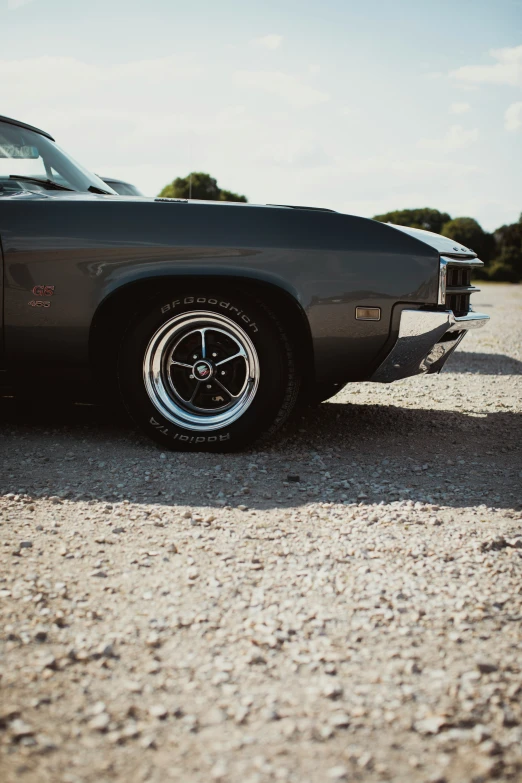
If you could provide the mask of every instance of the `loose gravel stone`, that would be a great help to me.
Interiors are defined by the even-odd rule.
[[[11,722],[9,727],[11,735],[15,741],[21,740],[22,739],[33,735],[34,731],[31,726],[27,724],[24,720],[20,719],[16,719]]]
[[[168,715],[168,711],[165,706],[156,704],[157,705],[152,705],[149,709],[149,714],[153,717],[163,719]]]
[[[106,713],[102,713],[92,718],[88,723],[89,729],[96,731],[104,731],[108,728],[110,721],[110,716]]]
[[[520,430],[522,407],[522,286],[485,285],[474,306],[493,316],[490,325],[465,338],[442,374],[385,385],[352,384],[327,403],[298,416],[278,440],[236,455],[162,453],[111,412],[85,406],[26,412],[10,398],[0,399],[0,766],[2,783],[54,781],[61,783],[167,783],[173,779],[191,783],[313,783],[330,780],[393,783],[509,783],[522,780],[522,460]]]
[[[339,765],[330,769],[327,774],[329,779],[335,781],[344,781],[349,780],[349,770],[347,767]]]

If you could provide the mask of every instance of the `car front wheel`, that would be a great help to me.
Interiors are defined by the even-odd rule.
[[[183,295],[159,298],[151,302],[133,321],[126,333],[121,346],[118,364],[119,387],[125,404],[132,417],[148,434],[166,447],[187,450],[228,451],[244,447],[259,437],[272,435],[289,416],[296,402],[300,384],[293,348],[276,314],[262,302],[244,293],[219,290],[189,290]]]

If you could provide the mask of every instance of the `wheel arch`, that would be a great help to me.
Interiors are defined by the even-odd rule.
[[[273,283],[235,275],[166,275],[141,279],[123,284],[109,293],[99,304],[92,318],[89,335],[89,360],[95,382],[103,379],[103,387],[115,396],[116,389],[115,357],[124,334],[133,317],[143,306],[144,302],[169,291],[172,296],[176,296],[176,291],[196,282],[201,285],[231,286],[235,289],[263,300],[276,314],[293,344],[298,362],[302,365],[309,362],[309,368],[314,366],[314,351],[309,321],[302,306],[292,294]],[[304,375],[309,381],[308,385],[313,385],[314,374],[309,371]],[[107,386],[107,380],[114,370],[113,383]],[[121,317],[122,310],[126,315],[125,319]]]

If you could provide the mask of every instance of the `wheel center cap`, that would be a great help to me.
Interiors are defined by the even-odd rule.
[[[193,370],[193,374],[196,379],[202,381],[207,380],[211,377],[213,373],[213,369],[210,363],[203,360],[198,360],[194,365]]]

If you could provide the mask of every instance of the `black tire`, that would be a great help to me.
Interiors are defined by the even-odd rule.
[[[128,412],[141,429],[165,448],[189,451],[232,451],[244,448],[260,437],[270,438],[289,417],[298,397],[300,378],[292,345],[277,316],[262,301],[239,289],[231,290],[195,283],[181,292],[156,297],[135,317],[124,335],[118,358],[118,380],[120,392]]]

